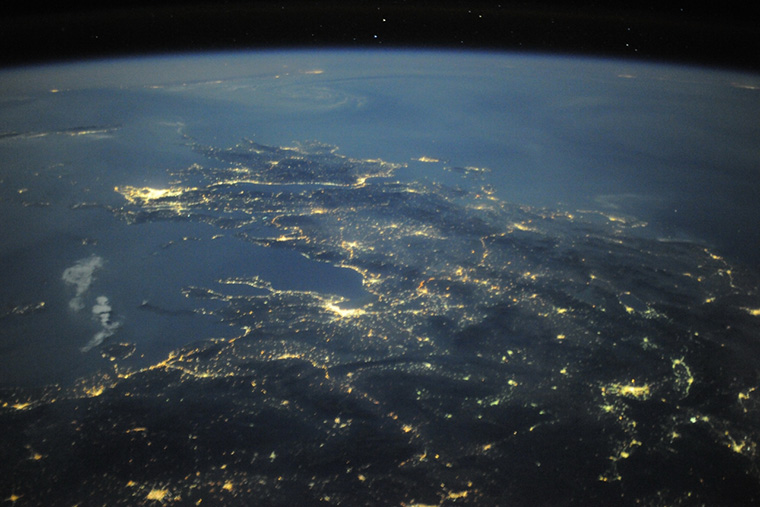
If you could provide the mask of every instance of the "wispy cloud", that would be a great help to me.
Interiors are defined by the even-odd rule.
[[[111,320],[111,314],[112,308],[107,297],[103,296],[96,297],[96,302],[92,309],[93,317],[101,324],[101,330],[94,335],[93,337],[81,350],[86,352],[102,343],[107,338],[113,335],[120,326],[121,322],[115,322]]]
[[[66,283],[75,286],[75,296],[69,301],[69,306],[72,311],[79,312],[85,308],[85,298],[95,277],[95,272],[103,267],[104,262],[101,257],[95,255],[78,261],[74,265],[64,270],[62,278]],[[112,309],[109,300],[106,296],[98,296],[92,308],[93,318],[100,324],[100,329],[81,350],[86,352],[99,345],[107,338],[113,335],[120,326],[120,322],[111,320]]]
[[[79,311],[83,309],[85,305],[82,298],[89,288],[94,278],[94,272],[103,267],[103,258],[93,255],[91,257],[79,260],[72,266],[63,271],[62,279],[67,283],[75,286],[76,290],[75,297],[70,300],[69,307],[75,311]]]

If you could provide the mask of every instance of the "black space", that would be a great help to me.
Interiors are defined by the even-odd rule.
[[[205,50],[344,47],[353,48],[448,48],[514,50],[597,55],[697,64],[760,71],[760,4],[746,1],[738,5],[697,2],[632,2],[626,3],[583,1],[563,2],[493,1],[360,1],[319,0],[242,2],[238,1],[197,2],[128,0],[112,2],[63,2],[52,4],[36,0],[5,6],[0,21],[0,66],[111,56]]]

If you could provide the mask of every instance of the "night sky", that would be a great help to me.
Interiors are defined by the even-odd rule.
[[[239,2],[229,1],[197,2],[126,0],[104,3],[79,1],[50,5],[36,0],[5,9],[0,21],[0,65],[123,55],[206,50],[332,47],[367,48],[411,47],[513,50],[595,55],[691,63],[759,71],[760,67],[760,6],[752,1],[741,5],[689,2],[633,2],[624,4],[611,2],[443,1],[386,1],[382,2],[319,0]]]

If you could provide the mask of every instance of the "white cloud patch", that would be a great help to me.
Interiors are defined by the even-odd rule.
[[[94,279],[94,272],[103,267],[103,258],[93,255],[91,257],[79,260],[72,266],[63,271],[62,279],[67,283],[75,286],[76,290],[75,297],[70,300],[69,307],[74,311],[80,311],[85,307],[83,296],[88,290]]]
[[[69,306],[72,311],[79,312],[85,308],[85,298],[94,279],[95,272],[103,267],[104,262],[101,257],[95,255],[78,261],[74,265],[64,270],[62,278],[66,283],[75,287],[75,295],[69,302]],[[120,326],[120,322],[113,321],[111,317],[112,309],[109,300],[106,296],[99,296],[95,300],[92,310],[93,319],[100,325],[100,329],[81,350],[86,352],[99,345],[107,338],[113,335]]]
[[[99,345],[107,338],[113,335],[120,326],[121,322],[115,322],[111,320],[111,313],[112,309],[109,302],[108,298],[104,296],[100,296],[96,298],[96,302],[92,309],[93,317],[101,324],[101,330],[94,335],[93,337],[81,350],[86,352]]]

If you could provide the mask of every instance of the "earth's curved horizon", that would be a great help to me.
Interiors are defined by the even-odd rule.
[[[0,71],[0,196],[3,275],[0,321],[0,419],[3,431],[0,497],[19,504],[249,504],[441,505],[736,504],[757,501],[760,489],[758,402],[760,335],[758,196],[760,76],[670,65],[545,55],[404,51],[276,51],[108,60]]]

